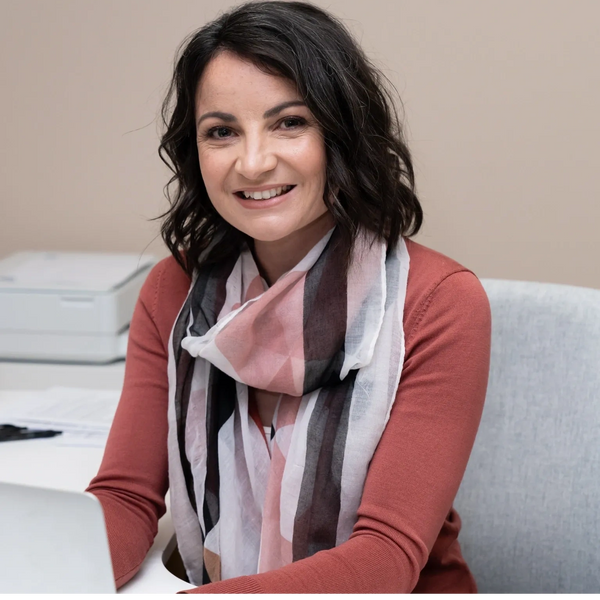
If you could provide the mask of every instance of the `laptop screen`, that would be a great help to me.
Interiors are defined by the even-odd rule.
[[[5,483],[0,484],[0,593],[112,593],[116,592],[103,513],[99,501],[91,494],[80,492],[64,491]]]

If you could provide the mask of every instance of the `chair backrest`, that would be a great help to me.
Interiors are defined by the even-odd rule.
[[[489,385],[481,424],[470,460],[455,503],[463,522],[459,542],[482,593],[583,593],[600,592],[600,290],[552,284],[484,279],[482,283],[490,300],[492,315],[492,349]]]

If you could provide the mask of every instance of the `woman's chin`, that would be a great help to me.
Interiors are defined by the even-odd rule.
[[[285,240],[294,233],[294,230],[274,231],[273,229],[269,229],[264,231],[258,231],[246,232],[255,242],[268,244],[273,243],[280,242]]]

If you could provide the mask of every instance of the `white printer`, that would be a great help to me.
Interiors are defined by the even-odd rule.
[[[0,359],[38,360],[64,362],[107,363],[125,357],[128,329],[139,292],[148,273],[156,261],[153,257],[141,257],[135,254],[46,252],[20,252],[0,260]]]

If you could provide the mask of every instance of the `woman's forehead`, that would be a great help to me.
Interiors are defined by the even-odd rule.
[[[269,74],[249,61],[229,52],[222,52],[210,61],[206,67],[198,83],[195,102],[197,111],[216,110],[250,109],[252,107],[259,109],[283,102],[300,98],[294,83],[283,77]]]

